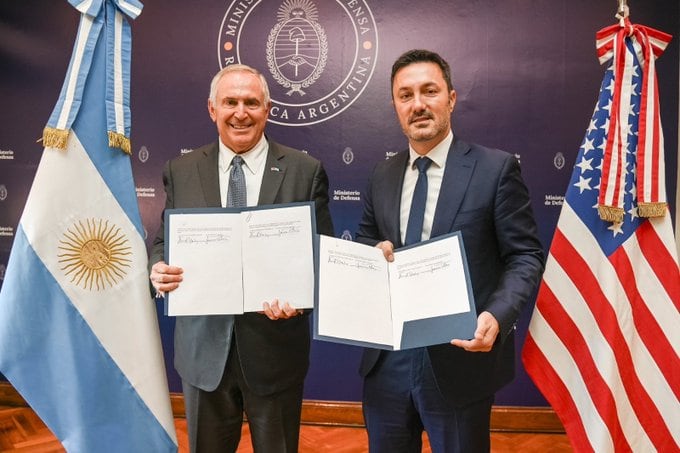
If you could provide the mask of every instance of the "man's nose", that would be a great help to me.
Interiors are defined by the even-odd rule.
[[[236,115],[240,118],[244,118],[246,115],[247,110],[244,102],[239,102],[236,107],[235,110],[235,115]]]
[[[425,104],[424,99],[421,95],[417,94],[414,97],[413,109],[418,112],[422,111],[426,109],[426,102]]]

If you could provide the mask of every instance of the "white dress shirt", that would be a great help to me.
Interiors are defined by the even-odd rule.
[[[256,206],[258,203],[260,190],[264,172],[264,168],[268,151],[268,143],[263,134],[259,142],[250,150],[244,153],[238,154],[243,158],[244,162],[243,166],[247,193],[246,198],[247,206]],[[226,207],[229,181],[233,157],[237,155],[219,140],[219,180],[221,203],[222,207]]]
[[[421,240],[423,241],[429,239],[431,234],[433,221],[444,172],[449,149],[453,140],[453,134],[449,130],[449,134],[438,144],[425,155],[433,161],[427,170],[428,189]],[[409,147],[409,162],[405,173],[402,191],[400,207],[400,232],[402,243],[405,243],[406,232],[413,195],[419,172],[415,165],[415,161],[420,155],[414,151],[412,147]]]

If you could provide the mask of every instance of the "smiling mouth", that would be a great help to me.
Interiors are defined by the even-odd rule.
[[[245,125],[229,124],[229,125],[232,129],[241,130],[245,130],[251,127],[251,125]]]

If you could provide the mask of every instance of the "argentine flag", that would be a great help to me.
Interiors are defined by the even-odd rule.
[[[163,452],[178,451],[155,308],[149,292],[146,251],[129,156],[120,149],[129,149],[129,100],[130,31],[126,16],[135,18],[143,6],[135,0],[70,1],[82,14],[73,54],[62,92],[45,132],[45,148],[15,237],[0,296],[0,372],[5,375],[62,443],[68,452]]]

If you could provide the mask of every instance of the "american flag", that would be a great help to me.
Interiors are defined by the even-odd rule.
[[[650,104],[658,116],[658,98],[654,81],[644,79],[659,52],[642,52],[645,44],[633,30],[669,39],[668,35],[626,22],[620,45],[619,61],[612,55],[601,86],[599,97],[579,152],[562,208],[523,352],[525,368],[563,423],[576,452],[680,452],[680,275],[670,216],[664,203],[661,217],[643,217],[638,205],[643,203],[639,181],[644,157],[640,151],[645,127],[651,128],[649,117],[640,121],[640,111],[648,112]],[[615,180],[620,181],[622,221],[603,221],[598,213],[607,151],[611,149],[613,140],[621,144],[621,165],[611,164]],[[657,162],[663,167],[663,141],[660,129],[653,135],[660,140],[660,149],[655,150]],[[654,181],[665,192],[663,170]],[[655,90],[644,92],[651,83]],[[666,199],[663,192],[656,201]]]

